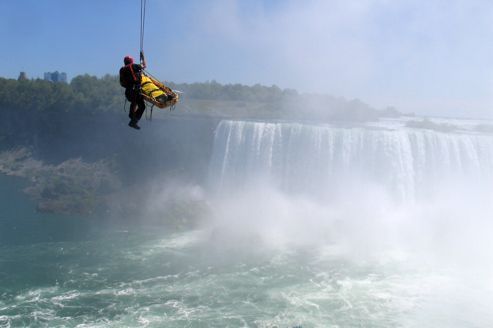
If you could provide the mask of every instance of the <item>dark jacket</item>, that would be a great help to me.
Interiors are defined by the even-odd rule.
[[[134,89],[135,87],[140,85],[142,70],[143,72],[143,68],[141,65],[137,64],[128,64],[130,65],[123,66],[120,70],[120,85],[125,88],[128,89]]]

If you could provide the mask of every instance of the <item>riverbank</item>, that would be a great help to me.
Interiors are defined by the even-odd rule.
[[[43,212],[73,214],[88,214],[105,205],[106,197],[121,187],[121,181],[115,173],[110,161],[102,160],[91,163],[76,159],[69,159],[55,165],[47,164],[40,160],[35,159],[27,148],[18,148],[0,153],[0,173],[10,176],[22,177],[28,182],[28,186],[24,188],[24,192],[30,196],[36,203],[37,210]]]
[[[22,183],[9,186],[16,193],[21,191],[29,197],[34,204],[35,211],[42,213],[49,213],[71,217],[79,217],[100,216],[110,221],[116,218],[119,222],[125,222],[129,217],[133,221],[137,218],[145,218],[145,224],[154,224],[165,225],[173,230],[183,230],[194,226],[199,222],[199,218],[207,215],[210,211],[202,187],[198,184],[167,176],[155,176],[152,182],[144,181],[136,184],[124,185],[118,175],[118,167],[108,159],[90,163],[79,159],[69,159],[58,164],[48,164],[33,157],[32,153],[26,148],[18,148],[0,153],[0,174],[6,177],[17,177]]]

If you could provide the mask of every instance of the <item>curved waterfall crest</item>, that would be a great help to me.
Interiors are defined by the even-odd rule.
[[[258,180],[267,181],[286,191],[325,194],[335,194],[342,186],[350,184],[354,185],[363,182],[378,185],[399,198],[408,200],[418,198],[452,182],[483,183],[490,182],[493,176],[493,136],[468,133],[447,133],[421,129],[414,129],[402,127],[397,129],[378,129],[364,126],[348,128],[311,124],[239,121],[224,120],[216,127],[213,153],[210,166],[210,177],[213,184],[221,188],[244,185]]]

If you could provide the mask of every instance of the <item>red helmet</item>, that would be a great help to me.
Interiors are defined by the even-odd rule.
[[[133,64],[134,62],[134,61],[133,57],[129,56],[125,56],[124,59],[124,64],[126,65]]]

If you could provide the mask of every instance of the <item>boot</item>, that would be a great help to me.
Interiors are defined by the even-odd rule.
[[[131,120],[128,125],[128,126],[138,130],[141,128],[138,125],[136,120]]]

